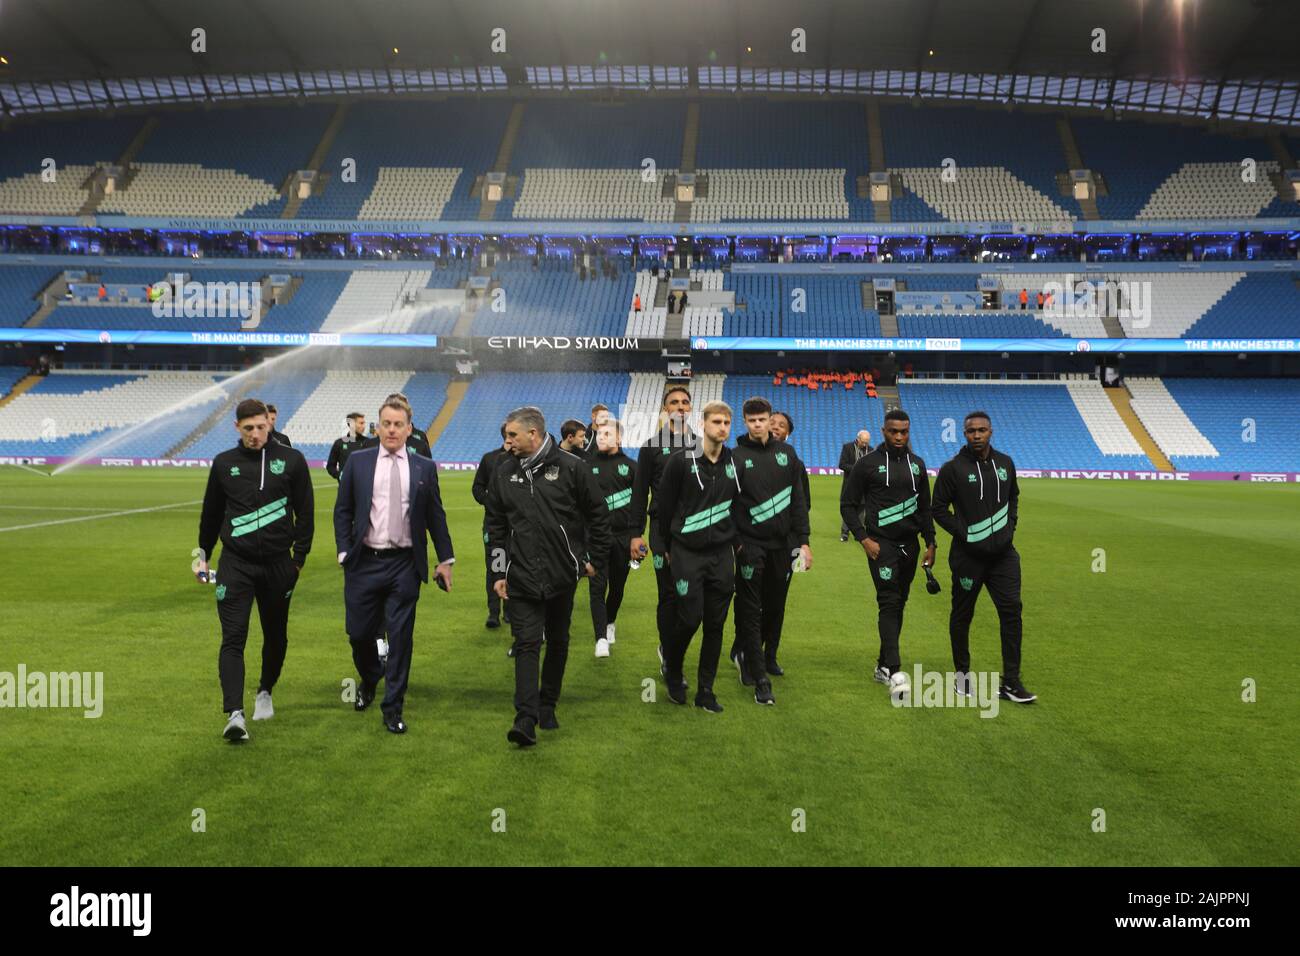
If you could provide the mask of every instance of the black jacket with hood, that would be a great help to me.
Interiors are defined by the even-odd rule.
[[[953,549],[984,556],[997,555],[1011,547],[1018,516],[1018,487],[1014,463],[1010,457],[990,447],[988,459],[980,459],[968,444],[943,465],[936,480],[932,502],[932,514],[935,522],[953,535]]]
[[[252,563],[277,563],[292,554],[292,560],[301,567],[310,551],[314,532],[314,495],[308,466],[301,452],[269,440],[258,450],[250,450],[242,442],[214,457],[201,510],[198,544],[209,562],[219,536],[224,553]]]
[[[929,478],[925,461],[908,448],[893,449],[885,442],[855,462],[843,484],[840,503],[841,519],[858,542],[866,539],[896,541],[913,540],[920,534],[927,546],[935,544],[935,536]]]
[[[801,475],[802,463],[792,447],[786,442],[770,438],[761,444],[746,433],[739,437],[733,454],[741,489],[734,511],[739,536],[744,546],[764,550],[792,548],[809,543],[808,505]]]
[[[732,451],[724,445],[717,462],[711,462],[698,446],[692,450],[675,452],[669,456],[656,493],[658,531],[670,554],[679,547],[694,551],[706,551],[723,545],[734,546],[738,541],[736,526],[732,516],[733,504],[741,491]]]
[[[511,455],[493,469],[489,483],[486,511],[486,532],[491,555],[499,551],[508,559],[504,570],[493,570],[492,580],[506,579],[510,596],[540,601],[574,588],[588,561],[599,571],[603,570],[611,545],[608,511],[583,460],[561,450],[549,434],[538,452],[525,461]]]

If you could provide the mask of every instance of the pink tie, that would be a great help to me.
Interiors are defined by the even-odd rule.
[[[396,455],[390,456],[391,464],[388,495],[388,533],[391,547],[397,547],[402,533],[403,517],[401,498],[401,489],[400,462]]]

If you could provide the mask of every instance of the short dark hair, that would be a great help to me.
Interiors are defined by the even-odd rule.
[[[674,393],[679,392],[685,395],[689,401],[693,400],[690,392],[688,388],[682,385],[672,385],[665,390],[663,397],[661,401],[661,405],[665,405],[669,396]]]
[[[987,412],[981,410],[977,410],[969,413],[965,416],[964,423],[976,418],[982,418],[986,420],[991,424],[991,419]]]
[[[270,413],[274,413],[278,414],[278,410],[274,404],[269,403],[265,403],[265,408],[266,412]]]
[[[609,411],[609,406],[599,403],[597,403],[592,406],[591,411],[593,415],[597,412],[602,410]]]
[[[235,418],[237,422],[249,418],[268,414],[268,408],[263,402],[257,399],[250,398],[242,401],[237,405],[235,412]]]
[[[772,405],[767,399],[760,396],[755,396],[748,399],[743,403],[742,410],[742,415],[746,417],[753,415],[765,413],[770,414],[772,411]]]
[[[580,431],[585,433],[588,430],[586,424],[576,419],[570,419],[563,422],[560,429],[561,439],[568,439]]]
[[[503,440],[506,434],[506,424],[507,423],[503,422],[500,427],[500,434]]]
[[[346,417],[349,420],[363,419],[365,417],[363,413],[359,412],[349,413]]]
[[[792,435],[795,428],[793,420],[789,413],[784,411],[772,411],[773,416],[779,415],[786,420],[788,427],[787,435]]]
[[[886,423],[892,420],[897,420],[910,422],[910,417],[905,411],[900,408],[891,408],[885,413],[884,420]]]

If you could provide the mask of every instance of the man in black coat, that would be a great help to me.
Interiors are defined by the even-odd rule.
[[[843,473],[841,495],[847,484],[849,475],[857,461],[870,452],[870,432],[864,428],[858,432],[855,440],[845,443],[842,448],[838,466]],[[849,526],[842,522],[840,537],[841,542],[847,541],[849,536]]]
[[[488,491],[492,473],[498,465],[510,455],[505,443],[505,424],[501,428],[502,446],[485,453],[482,457],[476,471],[472,486],[472,496],[485,510],[482,532],[484,544],[488,614],[485,624],[488,629],[500,628],[501,601],[493,586],[490,549],[487,522]]]
[[[584,461],[561,450],[547,433],[542,411],[530,406],[512,410],[506,417],[505,445],[511,456],[493,470],[488,493],[487,522],[494,589],[503,601],[509,601],[515,665],[515,721],[506,738],[524,748],[536,743],[536,728],[557,729],[556,707],[561,691],[568,650],[572,608],[577,580],[605,572],[610,546],[609,514]],[[547,651],[539,672],[539,657],[544,634]]]

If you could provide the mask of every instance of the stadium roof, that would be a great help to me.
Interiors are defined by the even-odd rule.
[[[1057,103],[1141,109],[1153,94],[1144,85],[1134,106],[1132,81],[1160,78],[1157,111],[1294,122],[1299,65],[1300,5],[1296,0],[810,0],[797,4],[775,0],[533,0],[113,0],[0,0],[0,101],[6,113],[269,95],[313,95],[358,92],[616,88],[850,92]],[[1044,78],[1071,78],[1068,89],[1053,87],[1044,99]],[[806,52],[792,50],[794,29],[806,30]],[[1234,81],[1232,96],[1231,109],[1221,109],[1224,81]],[[196,26],[206,31],[204,52],[191,49]],[[1266,93],[1239,104],[1239,89],[1248,87]],[[1097,30],[1104,30],[1105,51],[1097,51]]]

